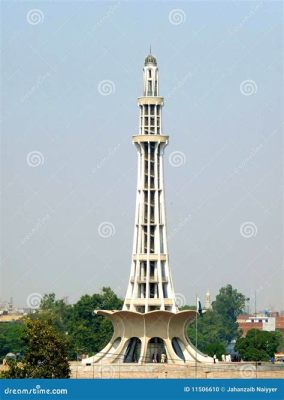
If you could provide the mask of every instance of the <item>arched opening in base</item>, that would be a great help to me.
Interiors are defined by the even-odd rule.
[[[185,358],[183,353],[181,345],[182,343],[179,338],[175,337],[172,340],[172,346],[176,355],[182,360],[185,362]]]
[[[126,363],[137,363],[139,360],[141,349],[141,341],[140,339],[136,337],[131,337],[133,338],[129,339],[124,356],[123,362]]]
[[[154,337],[149,340],[147,350],[146,359],[146,363],[151,363],[149,362],[155,363],[166,362],[166,355],[167,355],[165,346],[164,341],[164,340],[158,337]]]
[[[116,356],[116,350],[121,342],[121,337],[117,337],[113,343],[111,347],[108,351],[108,353],[104,356],[106,360],[107,359],[112,358]]]

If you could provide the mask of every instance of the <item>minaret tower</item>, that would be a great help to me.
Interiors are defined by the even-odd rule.
[[[167,245],[166,222],[164,194],[163,169],[163,158],[164,150],[168,142],[168,136],[163,135],[162,126],[162,108],[165,100],[159,96],[159,75],[156,58],[151,54],[146,57],[144,67],[144,89],[143,96],[138,98],[139,112],[139,134],[132,137],[138,152],[138,163],[137,194],[135,220],[132,262],[129,283],[123,309],[143,313],[155,310],[165,310],[177,312],[171,274],[169,267],[169,259]]]
[[[212,308],[211,303],[211,297],[210,292],[208,289],[205,296],[205,302],[204,306],[206,310],[208,310]]]
[[[187,336],[187,324],[198,316],[195,310],[179,311],[176,306],[175,297],[169,263],[167,244],[163,173],[163,158],[164,150],[168,142],[168,137],[162,133],[162,116],[163,98],[159,96],[159,78],[156,58],[150,53],[144,62],[144,87],[143,96],[138,98],[138,103],[140,112],[139,121],[139,133],[132,138],[137,149],[138,155],[138,174],[133,249],[130,277],[126,295],[122,310],[97,310],[96,313],[104,316],[111,320],[113,327],[113,335],[107,346],[94,356],[82,360],[82,364],[89,365],[97,363],[101,364],[166,362],[173,364],[182,364],[196,361],[207,363],[213,362],[212,358],[199,352],[191,343]]]

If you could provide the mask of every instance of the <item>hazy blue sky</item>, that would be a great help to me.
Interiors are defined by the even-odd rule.
[[[202,298],[209,288],[213,298],[221,286],[230,283],[252,299],[256,290],[258,308],[284,308],[283,291],[283,182],[282,178],[283,78],[283,3],[275,1],[167,1],[123,1],[119,2],[71,1],[3,1],[2,6],[2,177],[1,192],[2,230],[2,282],[1,299],[14,298],[15,303],[25,305],[31,294],[54,292],[60,297],[68,296],[71,303],[83,294],[96,292],[104,285],[109,285],[121,296],[125,295],[130,270],[136,189],[136,152],[130,137],[138,132],[137,97],[142,95],[142,67],[150,42],[160,70],[160,94],[166,98],[163,113],[163,131],[171,137],[165,155],[165,180],[170,259],[175,289],[180,302],[194,303],[195,293]]]

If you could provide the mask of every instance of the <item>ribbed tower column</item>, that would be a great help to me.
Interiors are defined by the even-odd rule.
[[[156,58],[151,55],[146,56],[144,67],[144,90],[143,97],[137,98],[140,112],[139,123],[139,134],[132,137],[138,151],[138,168],[136,209],[132,260],[130,277],[126,297],[124,303],[123,310],[135,311],[145,313],[155,310],[167,310],[175,313],[177,310],[169,263],[167,244],[165,202],[164,197],[163,168],[163,159],[164,149],[168,142],[168,136],[162,135],[162,117],[163,97],[159,97],[159,78]]]

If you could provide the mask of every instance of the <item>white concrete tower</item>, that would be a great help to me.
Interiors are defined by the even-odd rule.
[[[150,54],[145,58],[144,70],[144,91],[143,96],[138,98],[138,103],[140,112],[139,123],[139,134],[132,137],[138,151],[138,168],[136,208],[132,259],[131,270],[126,297],[124,303],[123,310],[135,311],[145,313],[155,310],[166,310],[176,313],[177,309],[171,274],[169,266],[169,260],[167,244],[165,202],[164,197],[163,166],[163,158],[164,150],[168,142],[168,137],[162,134],[162,108],[165,100],[159,96],[159,80],[157,62],[155,57]]]
[[[187,324],[198,316],[195,310],[179,311],[176,305],[170,269],[167,245],[166,222],[163,175],[163,154],[169,138],[162,134],[162,116],[163,98],[159,96],[159,84],[157,62],[155,57],[150,54],[145,58],[144,73],[144,95],[138,99],[140,113],[139,134],[133,137],[133,142],[136,146],[138,153],[138,170],[136,207],[132,261],[130,277],[126,296],[122,310],[96,310],[96,314],[104,316],[112,322],[113,328],[113,336],[107,345],[94,356],[82,360],[82,364],[89,365],[93,364],[140,363],[152,363],[154,359],[159,363],[165,355],[168,364],[181,364],[195,362],[213,363],[213,359],[197,350],[187,338]]]

